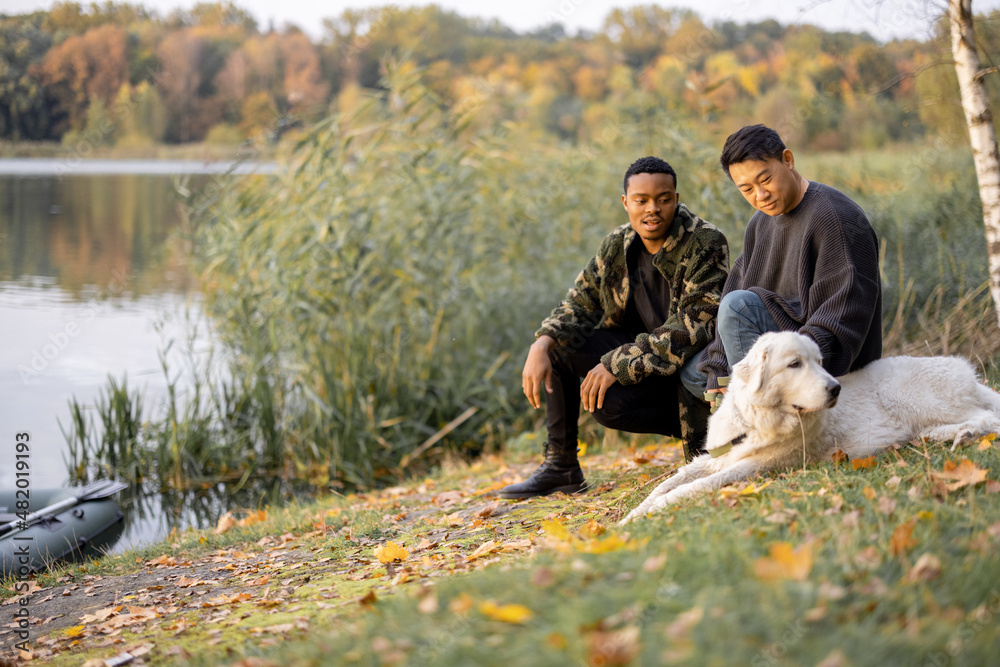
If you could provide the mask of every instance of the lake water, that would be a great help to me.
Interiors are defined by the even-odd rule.
[[[31,432],[31,487],[39,490],[67,485],[66,442],[59,424],[69,425],[68,401],[74,397],[82,404],[93,405],[109,374],[142,388],[145,405],[153,406],[166,396],[166,385],[159,354],[171,340],[176,341],[167,358],[172,376],[181,370],[187,349],[197,356],[206,352],[211,337],[202,310],[197,280],[188,262],[188,251],[178,229],[183,217],[173,191],[179,177],[194,189],[232,168],[232,164],[179,161],[82,161],[14,159],[0,161],[0,385],[0,489],[14,487],[14,434],[25,431]],[[130,526],[120,546],[154,539],[163,532],[163,523],[149,520]],[[256,166],[256,172],[270,172],[271,165]]]

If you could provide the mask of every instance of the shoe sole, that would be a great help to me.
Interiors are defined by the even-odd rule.
[[[541,497],[561,492],[570,495],[582,493],[588,490],[588,486],[586,482],[583,483],[556,487],[543,493],[531,493],[527,492],[521,493],[500,493],[499,497],[505,499],[523,499],[535,497]]]

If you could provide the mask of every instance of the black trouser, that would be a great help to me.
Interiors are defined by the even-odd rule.
[[[605,353],[624,344],[634,341],[637,334],[615,329],[597,329],[580,347],[562,346],[554,348],[549,354],[553,367],[552,394],[546,394],[547,420],[549,443],[558,451],[575,451],[578,438],[578,421],[581,402],[580,391],[581,380],[598,364]],[[634,385],[613,384],[607,390],[602,407],[592,413],[596,420],[605,427],[635,433],[651,433],[679,437],[681,433],[678,403],[679,377],[654,375]]]

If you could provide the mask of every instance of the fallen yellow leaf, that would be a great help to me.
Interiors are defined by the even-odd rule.
[[[519,624],[531,619],[533,617],[533,613],[528,607],[518,604],[497,605],[494,601],[488,600],[481,603],[478,608],[482,614],[493,620],[514,624]]]
[[[759,486],[755,486],[752,482],[738,493],[739,496],[753,495],[758,493],[767,487],[771,484],[771,479]]]
[[[392,541],[389,541],[384,544],[374,549],[374,555],[383,564],[399,562],[408,559],[409,552]]]
[[[541,522],[541,526],[550,538],[561,541],[568,541],[572,539],[572,536],[567,529],[559,519],[553,519],[551,520],[546,520]]]
[[[991,447],[993,442],[997,439],[997,433],[991,433],[986,435],[981,438],[978,446],[978,450],[981,451],[987,449]]]
[[[788,579],[799,581],[805,580],[812,568],[816,545],[815,541],[811,540],[794,549],[788,542],[780,542],[770,545],[770,555],[757,559],[754,564],[755,575],[760,579],[768,581],[774,581]]]
[[[599,554],[613,552],[624,548],[628,548],[632,546],[625,540],[616,535],[611,535],[604,539],[592,539],[583,541],[577,545],[577,550],[583,553]]]
[[[81,636],[84,631],[86,627],[85,625],[78,625],[66,629],[64,634],[68,637],[77,637]]]

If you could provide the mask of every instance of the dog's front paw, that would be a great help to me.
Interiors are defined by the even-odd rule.
[[[957,447],[964,445],[973,440],[974,440],[977,434],[971,429],[962,429],[956,434],[950,451],[955,451]]]
[[[644,509],[640,506],[634,509],[622,519],[617,524],[622,526],[627,524],[643,515],[646,513],[640,510]]]

